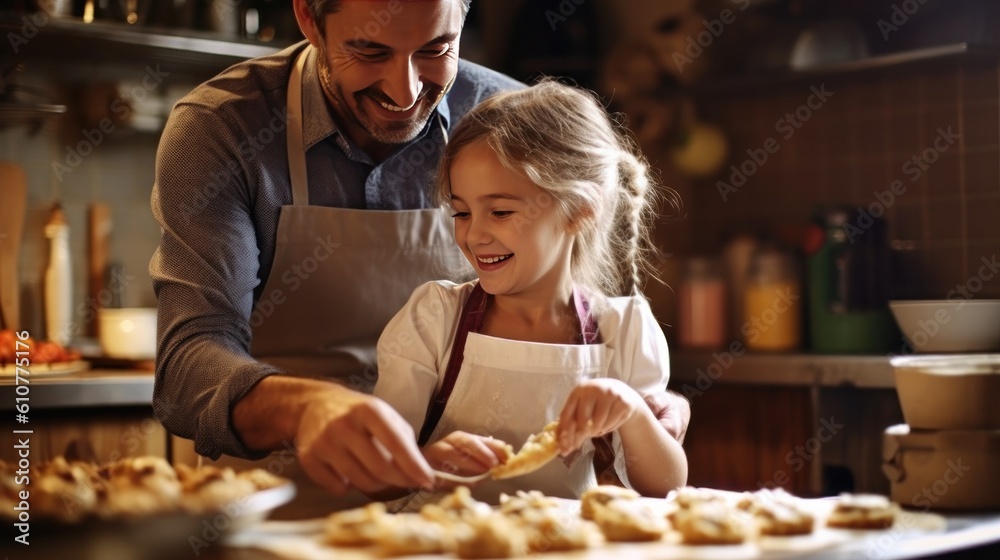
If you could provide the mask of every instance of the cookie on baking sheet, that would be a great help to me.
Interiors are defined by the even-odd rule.
[[[105,481],[94,466],[86,463],[66,461],[63,457],[58,457],[35,470],[29,486],[32,514],[68,522],[78,521],[95,511],[107,492]],[[13,506],[20,501],[18,494],[20,490],[11,486],[11,507],[9,511],[14,512]],[[16,479],[12,473],[8,480],[12,484]]]
[[[382,556],[401,556],[425,554],[440,554],[452,551],[454,547],[454,540],[448,527],[427,519],[416,513],[401,513],[383,516],[379,521],[377,535],[374,542]]]
[[[802,506],[801,500],[779,488],[774,490],[762,489],[752,493],[746,492],[736,504],[737,509],[747,512],[752,515],[760,534],[768,536],[789,536],[810,534],[814,531],[815,517]]]
[[[106,497],[98,505],[95,511],[101,516],[107,518],[147,516],[175,510],[180,505],[182,496],[182,486],[175,471],[165,459],[149,456],[120,459],[101,469],[101,474],[108,479]]]
[[[596,506],[605,504],[615,499],[632,500],[636,499],[640,496],[638,492],[627,488],[611,485],[599,485],[588,489],[581,495],[581,518],[589,520],[593,520]]]
[[[557,508],[524,509],[519,517],[520,525],[527,531],[529,547],[535,552],[545,552],[581,550],[601,545],[605,540],[598,526],[593,522],[581,519],[575,515],[565,513]]]
[[[502,492],[499,499],[500,504],[499,508],[501,513],[510,516],[516,516],[521,515],[528,511],[542,510],[556,508],[560,505],[557,499],[545,495],[541,492],[537,490],[526,491],[519,490],[512,496]]]
[[[669,529],[669,525],[663,516],[655,512],[645,504],[637,500],[612,500],[606,503],[596,506],[594,512],[594,520],[607,540],[615,542],[644,542],[660,540]]]
[[[726,503],[727,501],[723,494],[711,489],[688,486],[685,486],[672,491],[668,494],[666,500],[675,502],[680,508],[685,508],[706,503],[717,502]]]
[[[681,535],[683,544],[696,545],[725,545],[740,544],[753,537],[753,528],[747,515],[723,501],[712,500],[693,504],[678,509],[672,516],[673,528]]]
[[[492,509],[490,505],[472,498],[470,488],[463,486],[458,486],[449,494],[436,503],[430,503],[422,506],[419,513],[426,519],[440,523],[451,524],[470,518],[492,515]]]
[[[517,453],[508,458],[506,462],[493,468],[491,472],[491,477],[498,480],[520,476],[537,470],[543,466],[558,455],[559,449],[557,438],[558,421],[553,421],[536,434],[531,435]]]
[[[387,515],[385,505],[380,502],[373,502],[364,507],[341,511],[330,514],[327,518],[323,533],[325,541],[335,546],[356,547],[368,546],[374,544],[380,535],[381,530],[380,523]]]
[[[232,468],[227,467],[203,466],[196,469],[183,464],[177,466],[176,471],[183,490],[181,502],[185,510],[194,513],[204,513],[219,509],[224,505],[236,501],[257,491],[257,487],[248,479],[239,477]]]
[[[527,534],[516,522],[498,513],[487,516],[468,519],[457,532],[455,551],[459,558],[509,558],[526,556],[529,551]]]
[[[273,474],[266,469],[258,468],[255,468],[237,472],[237,478],[248,480],[258,491],[266,490],[287,484],[288,480]]]
[[[852,494],[844,493],[839,496],[836,503],[827,520],[827,526],[836,528],[859,529],[885,529],[893,526],[899,507],[884,496],[871,494]]]

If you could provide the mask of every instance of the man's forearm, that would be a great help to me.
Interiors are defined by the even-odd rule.
[[[286,442],[291,442],[295,440],[303,411],[308,403],[323,394],[335,395],[339,391],[348,390],[335,384],[319,380],[280,375],[272,375],[262,380],[233,407],[231,415],[234,429],[246,447],[258,451],[274,450],[283,448]]]

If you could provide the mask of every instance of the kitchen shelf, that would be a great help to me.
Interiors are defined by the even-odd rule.
[[[853,74],[902,67],[915,64],[962,58],[992,60],[1000,60],[1000,48],[993,46],[976,45],[967,43],[956,43],[866,57],[861,59],[817,66],[803,69],[786,69],[763,70],[733,77],[709,79],[703,84],[695,87],[697,91],[709,93],[715,91],[759,87],[782,83],[838,77]]]
[[[839,387],[848,386],[870,389],[894,389],[895,385],[889,356],[880,355],[767,354],[746,352],[738,357],[723,351],[681,351],[671,352],[671,390],[682,392],[685,385],[704,392],[706,384],[802,386],[813,387]]]
[[[154,373],[146,371],[113,369],[109,370],[95,369],[63,376],[37,377],[31,380],[30,404],[32,409],[43,409],[90,407],[151,406],[154,381]],[[12,378],[0,378],[0,410],[12,410],[16,402],[16,387]]]
[[[148,64],[162,64],[165,71],[200,78],[208,77],[233,64],[251,58],[274,53],[288,45],[234,40],[206,32],[131,26],[123,24],[101,22],[85,23],[79,20],[52,17],[45,25],[38,28],[36,35],[19,44],[16,55],[11,49],[5,52],[6,60],[59,69],[61,78],[94,78],[95,70],[100,77],[131,76]],[[24,15],[0,11],[0,29],[4,36],[21,34]]]

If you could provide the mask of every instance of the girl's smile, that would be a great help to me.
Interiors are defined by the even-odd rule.
[[[573,238],[566,221],[557,212],[549,197],[526,177],[505,167],[487,143],[480,141],[466,146],[456,155],[450,168],[451,203],[455,213],[455,234],[458,245],[479,275],[481,284],[486,292],[498,297],[516,296],[549,307],[554,302],[565,302],[572,289],[570,263]]]

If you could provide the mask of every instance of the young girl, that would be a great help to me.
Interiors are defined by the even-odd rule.
[[[495,504],[501,492],[536,489],[553,496],[576,498],[595,482],[593,439],[611,433],[617,474],[623,482],[644,495],[661,497],[686,482],[687,466],[682,446],[657,422],[642,396],[663,391],[668,379],[668,350],[663,333],[638,288],[648,240],[652,189],[646,165],[593,96],[550,80],[522,90],[500,94],[479,105],[458,123],[443,154],[438,195],[453,208],[456,241],[477,274],[479,280],[457,285],[443,280],[422,285],[387,326],[378,343],[379,378],[373,393],[395,407],[419,435],[422,451],[433,468],[466,474],[483,473],[501,462],[503,441],[518,449],[530,435],[557,419],[560,456],[536,472],[512,479],[483,481],[473,489],[473,497]]]

